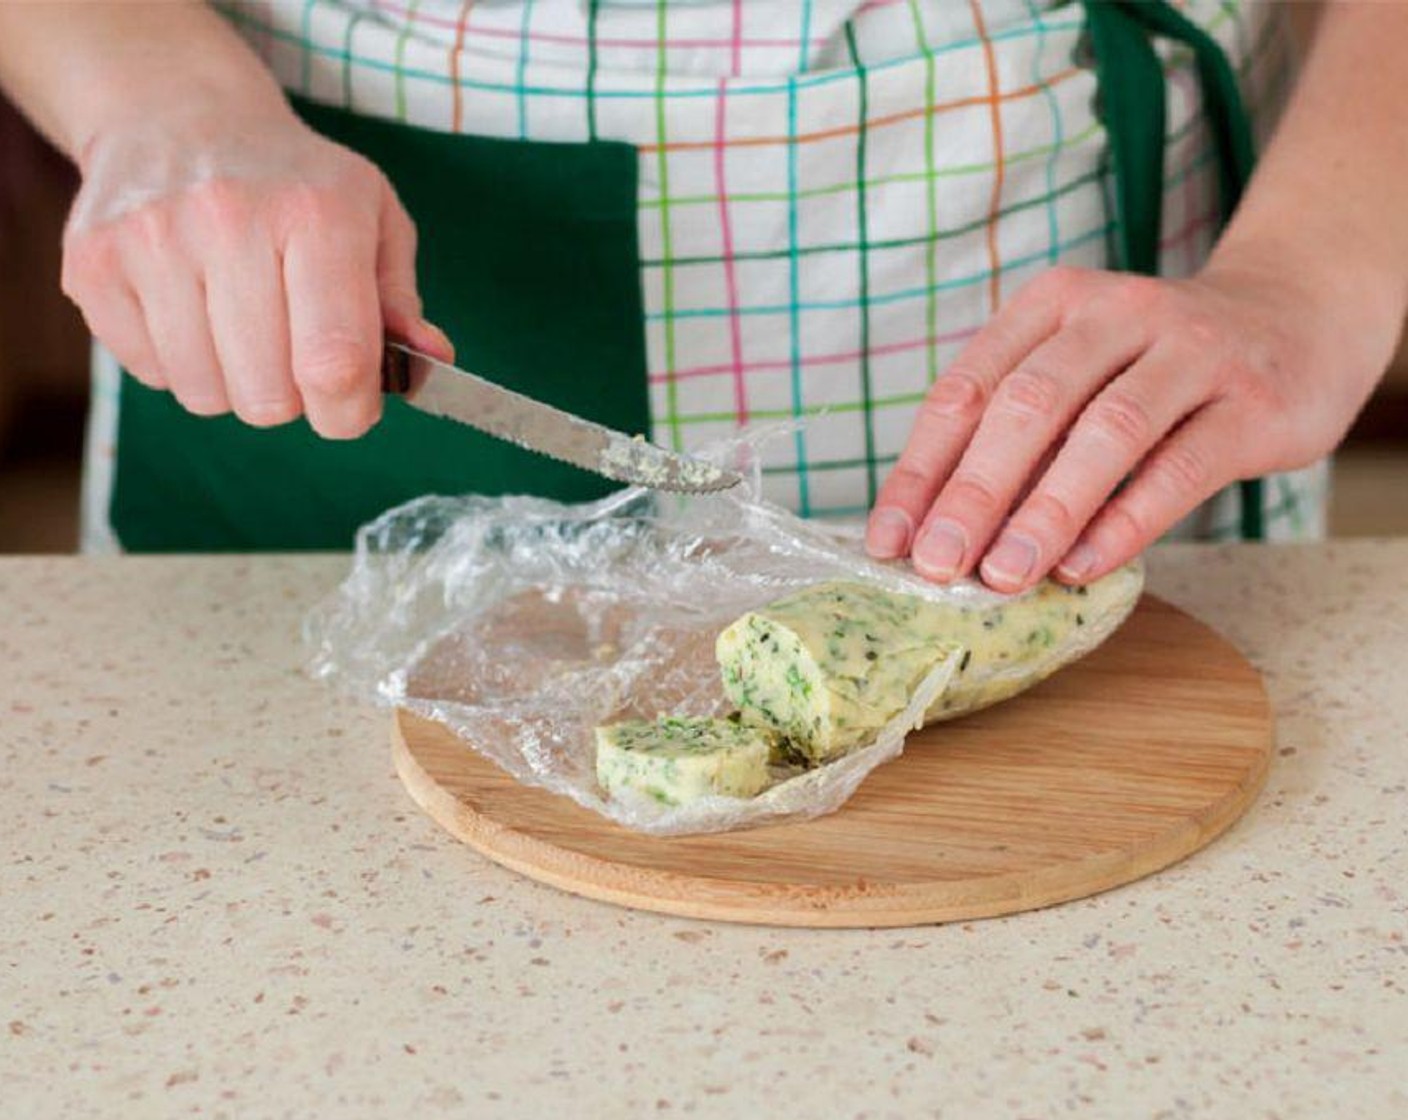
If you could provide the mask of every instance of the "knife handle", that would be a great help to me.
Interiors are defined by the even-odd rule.
[[[384,393],[405,396],[411,389],[410,357],[403,349],[387,344],[383,348],[380,371],[381,377],[381,388]]]

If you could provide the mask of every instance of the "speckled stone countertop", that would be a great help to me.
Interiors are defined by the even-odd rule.
[[[524,881],[455,842],[415,809],[390,769],[386,713],[349,704],[302,676],[301,616],[346,570],[342,557],[0,560],[0,1115],[9,1118],[152,1117],[766,1117],[1406,1117],[1408,1103],[1408,541],[1166,550],[1153,557],[1151,587],[1220,628],[1265,670],[1278,715],[1278,755],[1263,798],[1229,834],[1174,869],[1100,897],[1003,920],[896,931],[810,932],[707,924],[615,909]]]

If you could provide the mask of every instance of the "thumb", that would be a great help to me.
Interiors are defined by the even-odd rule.
[[[383,182],[377,261],[377,282],[384,326],[387,333],[415,348],[442,360],[453,361],[455,348],[442,330],[424,319],[422,301],[418,291],[415,262],[417,236],[415,226],[388,183]]]

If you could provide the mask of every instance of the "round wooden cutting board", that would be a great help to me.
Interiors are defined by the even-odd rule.
[[[691,917],[778,925],[848,927],[913,925],[1001,915],[1082,897],[1140,878],[1198,850],[1233,823],[1255,797],[1267,772],[1274,733],[1267,698],[1255,669],[1208,626],[1147,595],[1122,629],[1097,651],[1024,695],[984,712],[910,735],[902,757],[875,770],[840,811],[814,820],[730,833],[658,838],[633,833],[559,796],[521,784],[462,744],[441,725],[400,711],[395,718],[394,753],[398,773],[416,801],[451,833],[507,867],[571,892],[619,904]]]

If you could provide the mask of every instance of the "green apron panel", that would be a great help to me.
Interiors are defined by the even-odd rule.
[[[295,99],[295,107],[314,129],[372,159],[387,175],[420,230],[418,272],[427,317],[451,336],[461,365],[532,396],[630,433],[649,432],[646,362],[637,247],[637,152],[623,143],[550,144],[450,135],[357,115]],[[186,413],[169,394],[148,389],[123,373],[111,519],[118,539],[128,551],[203,551],[347,549],[358,526],[410,498],[432,493],[531,493],[574,502],[599,497],[617,484],[388,400],[382,422],[361,440],[322,441],[303,420],[274,429],[254,429],[229,416],[202,419]]]

